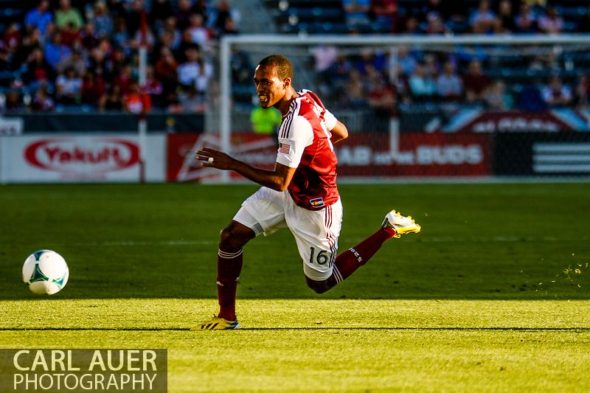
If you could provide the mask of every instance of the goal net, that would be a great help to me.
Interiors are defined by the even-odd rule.
[[[276,152],[273,136],[254,133],[252,113],[257,107],[252,79],[255,65],[265,56],[275,53],[286,55],[294,65],[294,88],[314,90],[326,105],[349,128],[350,138],[336,146],[340,179],[389,181],[393,179],[422,178],[554,177],[583,178],[590,174],[590,115],[588,110],[590,89],[590,40],[583,35],[533,36],[278,36],[243,35],[223,38],[219,50],[219,78],[210,89],[216,97],[208,124],[208,133],[192,142],[192,153],[201,145],[214,145],[256,166],[272,165]],[[200,170],[194,163],[193,153],[186,156],[178,175],[178,180],[233,181],[241,179],[228,173]]]

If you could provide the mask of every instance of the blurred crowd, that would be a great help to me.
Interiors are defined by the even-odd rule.
[[[27,11],[22,21],[13,23],[4,30],[0,44],[0,87],[3,93],[0,100],[2,112],[33,111],[125,111],[140,113],[155,108],[172,112],[190,111],[201,112],[207,108],[206,92],[208,84],[214,73],[213,60],[215,56],[213,42],[225,34],[236,34],[240,15],[226,0],[213,1],[201,0],[106,0],[78,1],[72,4],[71,0],[40,0],[37,6]],[[147,48],[146,82],[140,87],[138,49],[142,44]]]
[[[224,35],[237,33],[241,14],[226,0],[40,0],[35,7],[26,10],[22,19],[8,25],[0,33],[0,112],[34,111],[125,111],[140,113],[153,109],[171,112],[205,112],[215,89],[217,40]],[[527,57],[511,54],[518,60],[511,66],[535,74],[535,78],[523,78],[517,84],[498,76],[501,60],[473,47],[436,52],[414,47],[401,47],[386,51],[367,48],[348,52],[337,46],[321,45],[312,49],[311,61],[316,78],[316,88],[331,104],[352,108],[369,108],[384,114],[395,114],[402,103],[462,103],[478,105],[493,109],[512,109],[541,110],[549,107],[587,104],[590,85],[584,71],[564,75],[564,59],[552,51]],[[590,10],[574,20],[562,16],[562,6],[550,0],[479,0],[472,8],[453,0],[428,0],[412,2],[397,0],[342,0],[342,14],[351,34],[357,34],[370,25],[392,34],[428,35],[439,34],[518,34],[525,33],[554,34],[562,32],[590,32]],[[243,50],[233,50],[231,63],[234,99],[252,107],[252,59]],[[145,84],[140,85],[138,47],[146,46],[148,53]]]
[[[339,55],[341,48],[334,46],[320,46],[313,49],[313,57],[317,78],[317,86],[323,96],[344,108],[369,108],[384,114],[394,115],[400,104],[451,106],[475,106],[492,110],[506,110],[517,109],[529,111],[537,111],[566,106],[586,107],[589,103],[590,87],[589,79],[584,72],[570,72],[566,82],[560,73],[565,69],[550,47],[544,53],[529,56],[511,54],[513,59],[517,56],[518,65],[505,66],[520,69],[509,82],[498,76],[504,66],[497,64],[497,58],[492,61],[488,56],[458,51],[429,51],[401,46],[392,51],[375,50],[366,48],[355,54]],[[496,74],[489,72],[493,68]]]
[[[413,1],[401,0],[342,0],[342,6],[345,12],[345,21],[350,32],[376,31],[386,31],[405,34],[452,34],[463,33],[486,34],[502,34],[543,33],[552,34],[564,32],[590,32],[590,7],[587,3],[584,9],[568,8],[568,3],[554,0],[480,0],[476,1],[436,0]],[[567,11],[569,17],[562,16],[562,11]]]
[[[474,105],[495,110],[520,109],[525,110],[540,110],[562,106],[587,105],[590,88],[586,74],[590,69],[586,67],[572,72],[564,72],[573,65],[558,55],[560,48],[548,46],[527,56],[511,47],[504,47],[504,52],[491,57],[482,46],[463,47],[457,46],[452,50],[434,49],[427,51],[422,48],[402,46],[392,51],[364,49],[352,54],[338,46],[320,45],[311,51],[320,90],[345,107],[364,107],[388,114],[394,114],[401,103],[446,105],[451,104]],[[399,34],[416,35],[450,35],[468,33],[490,35],[519,34],[557,34],[567,32],[590,33],[590,6],[574,19],[569,20],[562,17],[558,3],[545,0],[479,0],[476,7],[470,9],[462,2],[443,0],[430,0],[412,3],[404,2],[403,8],[394,0],[342,0],[350,35],[366,31],[367,26]],[[516,73],[516,78],[507,80],[498,75],[507,70],[504,74]]]

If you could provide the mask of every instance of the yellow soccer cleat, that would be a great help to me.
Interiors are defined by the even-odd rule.
[[[217,317],[213,317],[210,321],[203,323],[190,330],[230,330],[239,329],[240,326],[237,320],[233,321],[229,321],[223,318]]]
[[[398,211],[392,210],[386,215],[382,225],[383,228],[389,227],[394,229],[396,233],[394,237],[398,238],[405,234],[414,233],[419,233],[421,229],[420,225],[415,223],[414,219],[410,216],[402,216]]]

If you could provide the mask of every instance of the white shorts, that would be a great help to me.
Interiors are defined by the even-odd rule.
[[[333,265],[337,254],[339,237],[342,221],[342,205],[340,200],[331,205],[315,211],[305,209],[296,205],[287,191],[279,192],[263,186],[255,193],[245,200],[233,219],[238,222],[250,228],[258,235],[262,233],[267,235],[287,225],[295,238],[300,255],[302,259],[304,273],[308,278],[318,281],[326,280],[332,275]]]

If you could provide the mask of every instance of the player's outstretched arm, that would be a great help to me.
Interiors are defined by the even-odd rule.
[[[347,127],[342,123],[343,122],[337,121],[336,125],[331,131],[331,140],[332,144],[334,144],[347,138],[348,138],[348,132]]]
[[[274,170],[268,170],[257,168],[234,158],[223,152],[209,148],[204,148],[197,152],[197,159],[201,161],[203,166],[216,168],[223,170],[232,170],[249,179],[263,186],[279,191],[287,189],[295,172],[296,168],[291,168],[276,162]]]

